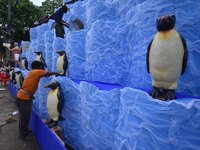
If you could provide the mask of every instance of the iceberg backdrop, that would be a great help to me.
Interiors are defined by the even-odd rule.
[[[84,24],[84,29],[76,31],[65,28],[65,39],[57,38],[53,30],[51,30],[52,20],[45,24],[31,29],[31,43],[28,51],[22,53],[29,61],[29,66],[36,56],[34,52],[41,51],[47,63],[47,71],[56,71],[56,63],[58,56],[55,51],[65,50],[69,61],[69,68],[65,77],[53,77],[41,79],[34,103],[34,108],[39,114],[41,118],[48,118],[48,114],[46,106],[46,100],[49,89],[42,88],[47,84],[53,81],[59,81],[62,87],[65,97],[65,102],[63,114],[66,120],[59,122],[63,132],[63,140],[76,149],[81,150],[96,149],[103,150],[107,149],[120,150],[145,149],[151,150],[160,149],[199,149],[200,145],[200,47],[200,17],[199,13],[200,7],[200,0],[91,0],[77,1],[75,4],[69,5],[70,11],[62,17],[67,22],[72,23],[74,19],[79,18]],[[148,44],[156,33],[156,19],[161,16],[168,13],[172,13],[176,15],[177,20],[176,25],[176,30],[185,38],[188,49],[188,62],[185,74],[180,79],[178,86],[177,93],[191,96],[182,96],[176,100],[165,102],[156,100],[151,98],[148,93],[139,89],[151,90],[151,79],[146,69],[146,56]]]

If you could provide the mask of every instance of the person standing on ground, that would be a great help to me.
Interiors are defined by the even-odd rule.
[[[34,96],[33,96],[37,89],[40,78],[44,77],[48,77],[52,75],[60,76],[61,75],[56,72],[48,72],[43,69],[44,67],[44,66],[41,62],[37,61],[33,61],[31,65],[32,69],[25,78],[21,89],[19,90],[17,94],[16,101],[19,111],[19,138],[22,140],[33,140],[34,138],[34,137],[30,129],[29,130],[29,125],[32,108],[32,101],[34,98]]]
[[[11,52],[12,54],[12,58],[15,62],[15,66],[16,68],[19,64],[19,58],[20,54],[19,56],[20,52],[20,49],[17,42],[14,42],[14,47],[12,49],[8,47],[8,48]]]

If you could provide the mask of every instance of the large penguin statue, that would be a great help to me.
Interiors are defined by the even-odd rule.
[[[158,31],[151,42],[148,47],[147,58],[147,70],[150,74],[152,79],[152,84],[153,88],[150,94],[152,97],[157,99],[164,100],[169,100],[176,99],[176,95],[175,92],[179,78],[185,71],[185,70],[187,63],[187,46],[185,41],[183,37],[181,37],[179,33],[174,29],[176,19],[175,15],[171,14],[160,17],[160,18],[157,19],[157,29]]]
[[[68,68],[68,61],[67,56],[65,51],[57,51],[59,52],[55,52],[59,54],[59,56],[57,60],[56,68],[56,72],[62,75],[66,75],[65,74]]]
[[[21,57],[20,61],[21,59],[21,65],[22,69],[27,69],[28,71],[28,61],[26,57]]]
[[[42,54],[42,52],[38,51],[40,52],[34,52],[37,54],[36,59],[38,61],[42,62],[43,63],[45,68],[47,68],[47,65],[44,58]]]
[[[64,117],[62,117],[62,113],[61,115],[63,109],[64,103],[64,97],[62,89],[59,82],[58,81],[54,81],[56,82],[53,82],[43,87],[48,88],[50,88],[51,89],[49,93],[48,92],[47,101],[47,109],[49,116],[51,120],[49,123],[50,126],[49,127],[51,126],[52,128],[52,123],[54,127],[55,126],[58,124],[58,120],[64,120]]]
[[[14,72],[17,73],[15,75],[15,79],[19,89],[20,87],[21,89],[24,79],[24,78],[21,71]]]

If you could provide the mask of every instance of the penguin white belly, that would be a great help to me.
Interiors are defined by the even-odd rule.
[[[58,121],[59,113],[57,108],[59,100],[58,102],[58,98],[57,95],[58,89],[54,89],[56,90],[51,90],[48,95],[47,100],[47,110],[51,119],[55,121]]]
[[[22,75],[18,75],[17,73],[16,80],[17,84],[21,89],[20,77]]]
[[[182,69],[182,65],[184,53],[184,48],[180,37],[178,33],[174,30],[173,30],[169,32],[164,34],[165,33],[157,33],[155,36],[151,46],[149,58],[150,71],[151,77],[152,75],[153,86],[166,89],[176,89],[177,85],[177,82],[180,76]]]
[[[22,60],[22,68],[25,69],[26,68],[25,65],[25,60]]]
[[[37,61],[41,61],[41,56],[39,55],[37,55],[36,58]]]
[[[62,74],[64,73],[64,56],[60,56],[57,61],[56,67],[57,73]]]
[[[8,78],[12,81],[13,81],[13,77],[12,79],[13,75],[12,76],[13,72],[14,71],[10,71],[9,74],[10,77]]]

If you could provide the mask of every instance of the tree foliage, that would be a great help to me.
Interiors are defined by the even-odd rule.
[[[28,0],[10,0],[11,4],[11,22],[9,22],[8,17],[8,4],[9,0],[0,0],[0,26],[1,24],[0,33],[2,35],[4,35],[4,40],[6,40],[10,38],[12,41],[16,41],[20,42],[22,38],[22,33],[24,25],[26,25],[31,26],[42,14],[42,13],[41,9],[37,6],[36,6],[31,2]],[[10,31],[10,35],[8,35],[9,32],[7,31]]]
[[[47,0],[43,2],[42,3],[42,8],[41,6],[42,13],[44,16],[48,14],[52,14],[54,12],[55,8],[57,8],[61,6],[63,2],[63,0]]]

